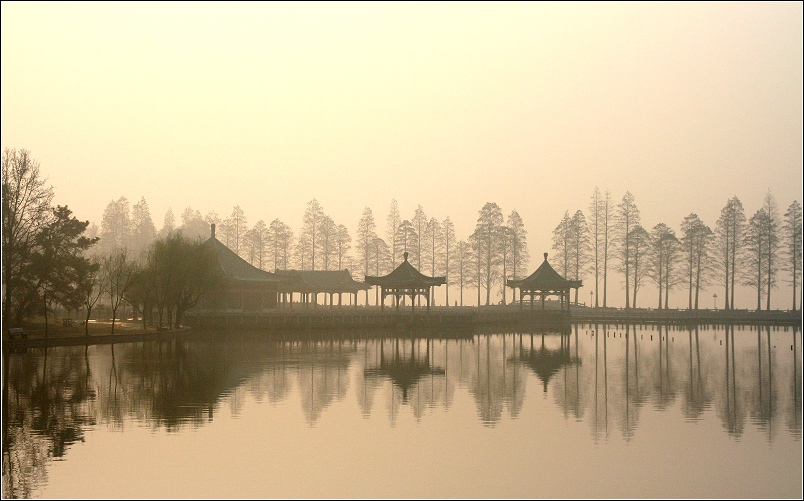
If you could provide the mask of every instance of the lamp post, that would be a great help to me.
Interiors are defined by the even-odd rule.
[[[714,310],[717,310],[717,294],[715,293],[713,294]]]
[[[590,289],[590,308],[592,308],[594,303],[593,304],[593,299],[594,291],[591,291]]]

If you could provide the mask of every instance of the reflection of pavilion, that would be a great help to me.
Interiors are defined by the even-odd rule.
[[[416,350],[416,340],[411,340],[411,347],[409,356],[404,353],[404,349],[400,353],[400,340],[396,339],[391,354],[387,356],[384,349],[385,341],[380,342],[380,366],[366,369],[363,374],[366,379],[386,377],[402,390],[402,402],[407,402],[408,390],[413,387],[424,377],[430,375],[445,375],[445,370],[440,367],[431,367],[430,362],[430,341],[426,340],[426,348],[423,356],[420,351],[417,357]]]
[[[546,348],[544,335],[542,335],[542,342],[539,348],[535,349],[533,343],[533,336],[531,336],[531,346],[528,350],[523,349],[520,341],[519,360],[529,367],[543,383],[544,387],[544,392],[547,392],[548,383],[553,376],[564,366],[568,366],[580,364],[580,358],[571,356],[569,344],[569,336],[561,335],[561,345],[559,349],[550,349]]]

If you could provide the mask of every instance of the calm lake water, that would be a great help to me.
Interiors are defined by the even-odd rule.
[[[464,338],[307,339],[291,341],[244,333],[205,339],[27,350],[4,357],[3,398],[3,497],[63,498],[450,497],[743,497],[799,498],[802,494],[802,378],[801,333],[789,328],[709,327],[690,330],[671,327],[577,325],[568,335],[555,333],[477,335]]]

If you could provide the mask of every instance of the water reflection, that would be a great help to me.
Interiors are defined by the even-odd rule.
[[[47,464],[69,455],[70,446],[85,439],[86,432],[101,427],[119,431],[136,424],[173,432],[209,425],[224,408],[237,418],[247,399],[277,404],[298,395],[303,419],[313,427],[334,403],[352,399],[363,418],[385,413],[392,428],[403,413],[410,412],[419,422],[435,409],[450,410],[459,391],[473,399],[479,423],[492,428],[505,419],[518,419],[528,398],[546,398],[564,418],[588,423],[594,443],[619,437],[630,442],[639,432],[640,415],[647,406],[660,413],[676,407],[687,421],[699,421],[713,414],[733,441],[742,438],[748,426],[759,428],[770,443],[783,432],[800,441],[802,425],[802,370],[800,330],[779,328],[576,325],[570,333],[513,333],[454,338],[309,339],[292,341],[245,336],[194,341],[179,340],[101,346],[36,349],[3,355],[3,497],[32,497],[47,480]]]

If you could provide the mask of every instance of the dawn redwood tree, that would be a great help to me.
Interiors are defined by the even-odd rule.
[[[342,271],[345,267],[345,263],[348,257],[348,253],[351,247],[351,238],[347,228],[341,224],[337,226],[335,245],[335,254],[337,261],[337,269]]]
[[[441,255],[442,260],[440,265],[445,274],[445,305],[449,307],[449,286],[451,282],[450,274],[451,268],[451,258],[455,251],[456,239],[454,225],[448,215],[441,224],[440,241],[439,245],[443,251]]]
[[[499,228],[499,235],[497,240],[498,252],[500,260],[500,265],[501,269],[500,278],[501,292],[502,298],[501,300],[503,305],[507,304],[506,283],[509,267],[510,269],[511,243],[512,243],[511,230],[508,226],[502,224]]]
[[[571,219],[570,230],[571,260],[570,275],[573,280],[582,280],[585,271],[589,261],[589,242],[588,229],[585,217],[581,210],[577,210]],[[579,289],[575,288],[575,303],[578,304]]]
[[[490,293],[492,284],[496,283],[500,273],[501,258],[499,252],[500,228],[503,222],[503,217],[501,209],[496,203],[487,202],[480,211],[473,236],[473,240],[478,259],[478,276],[479,280],[478,289],[484,284],[486,291],[486,306],[491,303]]]
[[[667,254],[670,246],[676,238],[672,229],[664,223],[658,223],[652,230],[650,236],[651,251],[649,256],[650,260],[650,266],[649,275],[658,288],[658,304],[657,309],[662,309],[663,299],[663,294],[667,272]]]
[[[285,270],[289,268],[292,247],[294,236],[290,227],[279,219],[274,219],[270,224],[268,230],[268,241],[269,251],[268,260],[272,263],[274,271],[281,269]]]
[[[375,230],[376,226],[371,209],[369,207],[365,207],[357,228],[357,249],[360,260],[363,266],[363,271],[364,277],[368,276],[372,255],[372,245],[376,237]],[[368,298],[368,290],[366,290],[366,307],[369,303]]]
[[[766,309],[770,311],[771,305],[771,290],[777,286],[777,275],[779,267],[778,257],[778,253],[780,245],[780,237],[779,232],[780,220],[778,206],[772,194],[769,190],[763,199],[763,207],[764,211],[767,216],[763,230],[765,233],[766,254],[767,260],[765,269],[766,297]]]
[[[796,296],[798,288],[801,282],[802,270],[802,208],[798,201],[794,200],[788,208],[784,216],[784,221],[782,229],[782,238],[785,260],[784,268],[789,274],[789,282],[792,287],[792,311],[796,311],[797,307]],[[800,303],[798,307],[800,310]]]
[[[415,261],[417,270],[421,270],[422,254],[422,243],[426,238],[425,234],[428,221],[428,219],[421,205],[418,205],[411,223],[417,237],[415,244],[414,243],[415,250],[412,261]]]
[[[319,224],[319,240],[318,238],[319,249],[318,253],[321,259],[323,270],[330,270],[335,261],[334,256],[336,249],[337,226],[330,216],[324,214]]]
[[[636,225],[629,234],[630,262],[633,296],[632,307],[636,309],[637,299],[637,293],[649,270],[648,259],[648,255],[650,251],[650,236],[646,230],[640,225]]]
[[[460,306],[464,306],[463,297],[464,286],[471,287],[472,283],[471,279],[472,275],[472,271],[474,267],[472,261],[472,250],[470,245],[466,240],[457,241],[455,254],[456,272],[459,286]]]
[[[681,243],[681,252],[683,256],[683,271],[687,278],[688,292],[688,309],[698,309],[701,288],[706,285],[711,266],[711,252],[713,245],[713,231],[703,223],[696,213],[692,213],[683,220],[681,227],[682,234]]]
[[[316,252],[320,245],[319,241],[321,223],[325,216],[324,211],[316,199],[310,201],[303,217],[303,224],[301,229],[299,242],[306,247],[302,247],[302,260],[305,255],[309,257],[310,267],[311,271],[316,269]]]
[[[409,254],[409,261],[412,262],[413,260],[411,256],[415,256],[419,238],[412,224],[409,220],[402,220],[397,230],[397,250],[400,256],[406,252]]]
[[[247,219],[243,210],[238,204],[233,209],[232,213],[228,219],[229,221],[232,242],[234,251],[237,255],[242,256],[241,251],[245,251],[244,241],[247,230]]]
[[[635,261],[633,254],[633,239],[631,238],[633,230],[640,225],[640,214],[635,202],[635,198],[630,192],[626,192],[621,201],[617,206],[614,216],[615,224],[614,228],[615,230],[614,240],[616,253],[620,263],[620,271],[624,274],[625,280],[625,297],[626,301],[625,308],[627,309],[631,307],[629,296],[630,295],[632,279],[636,285],[642,277],[632,277],[632,265]]]
[[[769,216],[763,206],[750,218],[745,234],[744,244],[745,252],[743,258],[743,269],[742,273],[743,285],[752,287],[756,290],[757,300],[757,311],[761,310],[762,293],[770,286],[767,282],[766,267],[769,260],[767,253],[768,248],[766,228],[769,224]]]
[[[599,283],[602,278],[603,284],[603,293],[602,306],[607,307],[607,278],[611,215],[613,214],[610,192],[603,193],[596,187],[594,191],[590,205],[590,216],[591,244],[593,251],[592,265],[595,276],[595,307],[599,306],[600,302]]]
[[[737,267],[741,260],[746,224],[746,219],[742,203],[735,195],[727,201],[716,224],[716,265],[721,271],[722,282],[725,287],[724,300],[725,304],[724,309],[734,309],[734,293],[736,286],[736,280],[738,276]]]
[[[397,256],[401,256],[405,250],[401,249],[398,240],[399,227],[402,221],[396,199],[392,199],[390,211],[387,217],[387,228],[386,232],[387,240],[391,254],[392,262],[392,268],[396,268],[396,260]]]
[[[514,209],[508,218],[507,225],[509,229],[511,261],[511,279],[518,280],[526,275],[529,256],[526,238],[527,232],[525,229],[523,221],[517,211]],[[516,289],[512,289],[513,300],[516,301]]]
[[[572,220],[566,210],[563,218],[553,231],[553,242],[552,249],[556,251],[554,263],[562,277],[568,278],[571,261],[572,243]]]

